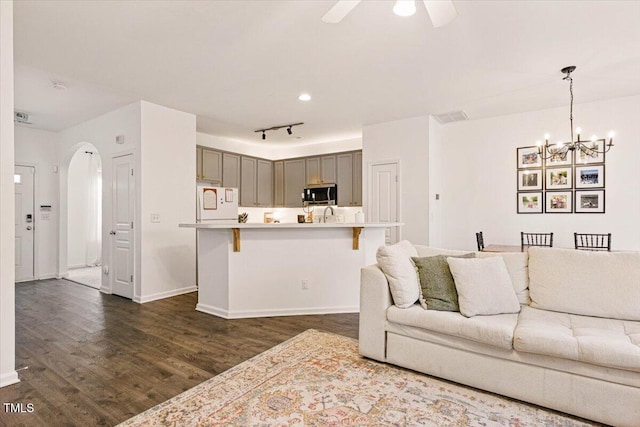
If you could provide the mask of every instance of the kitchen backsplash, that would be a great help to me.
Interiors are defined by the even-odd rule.
[[[278,220],[282,223],[296,223],[298,215],[306,215],[302,208],[261,208],[239,207],[239,213],[246,212],[248,215],[247,223],[260,223],[264,222],[264,216],[265,212],[272,212],[274,220]],[[363,211],[361,207],[340,207],[334,206],[335,215],[343,215],[345,223],[351,223],[355,222],[355,214]],[[326,206],[316,206],[313,213],[315,218],[321,217],[323,214]]]

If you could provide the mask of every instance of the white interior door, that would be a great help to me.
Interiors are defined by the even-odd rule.
[[[397,163],[384,163],[371,165],[371,198],[369,218],[371,222],[388,223],[397,222],[398,217],[397,214],[397,190],[398,182],[397,175],[398,167]],[[385,230],[385,240],[386,244],[392,244],[397,242],[399,237],[398,227],[390,227]]]
[[[113,158],[112,165],[113,170],[112,207],[112,214],[113,228],[110,233],[112,241],[111,250],[112,257],[111,278],[112,293],[128,298],[133,298],[133,264],[134,246],[133,242],[134,196],[133,155],[126,155]]]
[[[35,167],[16,166],[14,175],[15,195],[15,281],[21,281],[34,280],[34,230],[35,226],[34,205],[34,187]]]

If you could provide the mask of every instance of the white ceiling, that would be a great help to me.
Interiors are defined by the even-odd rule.
[[[268,133],[267,143],[310,143],[359,137],[363,125],[416,116],[462,110],[472,119],[568,105],[568,88],[559,70],[566,65],[577,65],[574,77],[575,103],[640,94],[640,1],[454,1],[459,16],[445,27],[434,30],[420,1],[416,15],[405,19],[392,14],[393,1],[364,1],[339,24],[325,24],[320,19],[335,1],[14,1],[16,109],[29,113],[34,127],[57,131],[140,99],[196,114],[198,131],[260,143],[256,129],[300,121],[306,124],[293,129],[300,139],[288,138],[285,129]],[[63,91],[52,89],[51,80],[59,80],[69,88]],[[304,104],[296,98],[302,92],[311,93],[313,100]]]

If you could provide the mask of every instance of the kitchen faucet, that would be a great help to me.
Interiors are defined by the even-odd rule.
[[[327,210],[329,209],[331,212],[332,217],[335,213],[334,210],[332,206],[328,205],[325,209],[323,215],[323,219],[324,223],[326,223],[327,217]]]

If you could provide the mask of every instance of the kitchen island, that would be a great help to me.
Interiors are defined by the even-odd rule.
[[[240,318],[314,314],[359,312],[359,298],[360,268],[375,263],[377,248],[385,244],[385,229],[402,224],[394,223],[277,223],[265,224],[261,223],[231,224],[197,223],[193,224],[179,224],[183,228],[195,228],[198,234],[198,301],[196,310],[225,318]]]

